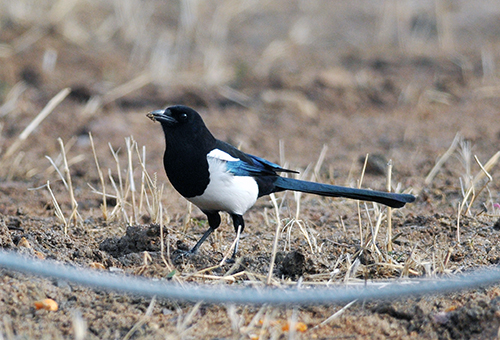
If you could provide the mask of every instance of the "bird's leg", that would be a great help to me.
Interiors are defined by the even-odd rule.
[[[203,235],[193,248],[191,250],[182,252],[176,257],[176,259],[181,256],[195,254],[198,250],[199,248],[210,235],[219,227],[221,220],[220,216],[218,212],[204,212],[207,216],[209,224],[209,228]]]
[[[206,213],[208,220],[209,224],[209,228],[203,235],[193,248],[189,251],[193,254],[197,252],[199,248],[210,235],[219,227],[221,220],[220,216],[218,212],[214,212],[216,213]]]
[[[231,259],[233,263],[235,260],[238,249],[240,236],[244,229],[244,220],[242,216],[243,215],[231,214],[231,216],[233,220],[233,224],[237,237],[233,253]]]

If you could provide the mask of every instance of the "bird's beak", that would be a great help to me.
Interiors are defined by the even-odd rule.
[[[167,109],[165,110],[157,110],[147,113],[147,117],[154,121],[159,121],[157,122],[168,124],[166,125],[171,125],[177,123],[177,122],[169,113],[171,112]]]

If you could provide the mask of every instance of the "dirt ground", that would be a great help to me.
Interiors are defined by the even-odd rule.
[[[387,209],[354,201],[288,193],[277,195],[282,226],[272,284],[283,288],[301,279],[304,285],[348,284],[386,279],[448,276],[500,263],[499,171],[494,159],[500,145],[500,85],[497,67],[500,55],[500,6],[495,2],[438,1],[420,2],[376,1],[335,2],[235,1],[137,1],[113,2],[78,0],[72,1],[0,2],[0,247],[34,258],[49,259],[73,266],[154,278],[174,277],[181,282],[220,285],[228,274],[234,284],[264,285],[269,270],[276,218],[270,199],[264,196],[245,216],[246,226],[240,245],[238,266],[218,265],[234,239],[233,228],[226,217],[218,230],[192,258],[176,258],[174,250],[191,248],[207,228],[205,216],[171,189],[162,167],[164,141],[160,126],[147,119],[146,112],[174,104],[186,104],[198,110],[215,136],[248,152],[303,172],[317,163],[324,146],[328,147],[320,168],[308,170],[307,179],[340,185],[359,186],[365,157],[369,154],[361,187],[382,190],[387,188],[387,163],[392,160],[392,190],[417,194],[417,201],[392,212],[392,250],[388,248]],[[197,304],[132,296],[0,269],[0,335],[5,339],[359,339],[498,339],[500,323],[500,286],[484,287],[469,291],[413,297],[396,296],[390,301],[358,301],[353,304],[291,307]],[[54,96],[68,86],[71,93],[29,133],[24,131]],[[46,155],[56,164],[67,183],[58,137],[64,143],[78,215],[72,219],[72,196]],[[157,197],[161,197],[165,245],[172,253],[165,263],[162,258]],[[35,302],[50,298],[58,303],[58,311],[35,308]],[[92,136],[107,195],[104,201],[89,132]],[[138,155],[144,162],[152,182],[145,181]],[[381,224],[374,244],[371,237],[380,217]],[[133,136],[129,162],[126,138]],[[134,178],[137,191],[132,194],[130,177]],[[491,174],[488,182],[479,163]]]

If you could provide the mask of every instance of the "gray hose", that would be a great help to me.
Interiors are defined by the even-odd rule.
[[[24,257],[10,252],[0,251],[0,267],[35,275],[59,279],[91,287],[144,296],[155,296],[168,299],[192,301],[201,301],[214,303],[269,304],[279,305],[292,304],[306,305],[311,304],[321,304],[347,302],[356,299],[391,299],[410,295],[433,294],[467,289],[494,284],[500,281],[500,270],[496,267],[472,271],[468,273],[440,279],[411,279],[388,281],[384,284],[373,284],[369,280],[366,285],[362,284],[356,286],[334,285],[327,287],[303,287],[283,288],[213,285],[204,285],[187,283],[180,285],[170,281],[149,279],[78,268],[48,260],[42,261]]]

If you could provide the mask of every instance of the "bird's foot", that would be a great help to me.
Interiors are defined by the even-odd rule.
[[[232,258],[228,258],[223,261],[222,264],[234,264],[236,262],[235,258],[231,257]]]
[[[174,256],[173,259],[174,262],[178,262],[181,259],[190,257],[196,253],[196,251],[190,250],[186,250],[178,249],[174,251],[172,255]]]

